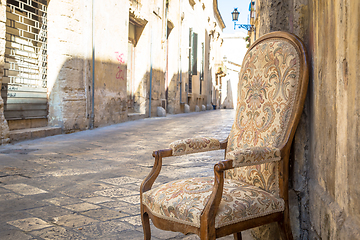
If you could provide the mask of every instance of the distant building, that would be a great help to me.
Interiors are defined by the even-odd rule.
[[[241,68],[241,64],[247,50],[246,45],[245,39],[247,35],[242,32],[237,32],[233,34],[223,34],[224,43],[222,47],[222,51],[224,56],[224,66],[226,74],[222,81],[221,100],[221,108],[232,108],[236,107],[237,99],[237,93],[238,87],[239,75]]]

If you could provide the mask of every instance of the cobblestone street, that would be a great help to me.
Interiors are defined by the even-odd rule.
[[[139,205],[139,187],[141,182],[150,171],[153,163],[152,151],[167,148],[170,142],[188,137],[203,136],[212,136],[222,140],[229,134],[234,117],[234,110],[218,110],[186,114],[170,115],[165,118],[155,118],[139,120],[81,132],[26,141],[0,147],[0,239],[143,239]],[[156,184],[191,176],[211,176],[213,165],[224,157],[222,150],[204,153],[165,159],[163,167]],[[152,231],[153,239],[199,239],[194,235],[187,235],[159,230],[154,227]],[[222,239],[233,239],[232,235]],[[243,239],[250,239],[246,233]]]

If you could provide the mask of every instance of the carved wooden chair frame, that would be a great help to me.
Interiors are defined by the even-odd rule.
[[[173,156],[173,150],[169,149],[154,151],[153,155],[155,162],[150,174],[145,178],[141,185],[140,191],[141,207],[141,215],[144,234],[144,239],[151,239],[149,217],[155,226],[160,229],[185,233],[194,233],[200,236],[201,239],[214,239],[225,236],[230,234],[234,234],[234,239],[241,239],[241,231],[256,227],[273,222],[277,222],[279,227],[282,239],[293,239],[290,224],[288,199],[289,161],[290,149],[297,125],[300,119],[306,95],[309,75],[308,59],[306,50],[301,40],[297,37],[291,34],[283,32],[272,32],[260,38],[249,48],[248,52],[263,41],[271,38],[284,39],[290,42],[295,47],[300,59],[299,85],[300,89],[299,99],[294,104],[295,112],[289,123],[293,127],[289,128],[285,134],[288,140],[283,145],[279,147],[281,158],[279,162],[279,196],[284,200],[285,204],[284,211],[278,212],[229,225],[223,227],[215,228],[215,219],[222,197],[224,182],[224,171],[233,168],[233,160],[227,160],[221,161],[214,166],[214,183],[211,195],[200,216],[200,228],[188,225],[158,217],[151,213],[147,207],[142,201],[143,193],[149,191],[160,172],[163,158]],[[227,139],[220,143],[219,149],[225,149],[225,157],[228,142]]]

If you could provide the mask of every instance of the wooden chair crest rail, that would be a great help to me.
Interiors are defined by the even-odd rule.
[[[306,50],[301,40],[294,35],[283,32],[272,32],[258,39],[249,49],[245,55],[239,77],[237,106],[235,120],[229,135],[225,142],[212,138],[193,138],[177,141],[170,144],[169,149],[154,151],[153,155],[155,162],[150,174],[142,182],[140,191],[142,224],[144,232],[144,239],[151,239],[149,217],[157,228],[165,230],[198,234],[202,240],[219,238],[234,233],[234,239],[241,239],[241,231],[272,222],[277,222],[283,239],[293,239],[289,217],[288,192],[289,158],[291,144],[301,115],[306,95],[308,80],[308,63]],[[151,189],[154,182],[160,172],[162,164],[162,159],[166,157],[214,150],[225,149],[225,160],[214,165],[214,177],[197,177],[173,181]]]

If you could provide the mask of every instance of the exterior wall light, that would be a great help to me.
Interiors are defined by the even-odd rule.
[[[255,26],[250,24],[237,24],[238,19],[240,12],[236,9],[238,8],[234,8],[234,10],[231,14],[232,16],[232,20],[234,23],[234,29],[235,31],[236,27],[246,29],[246,30],[251,32],[255,30]]]

